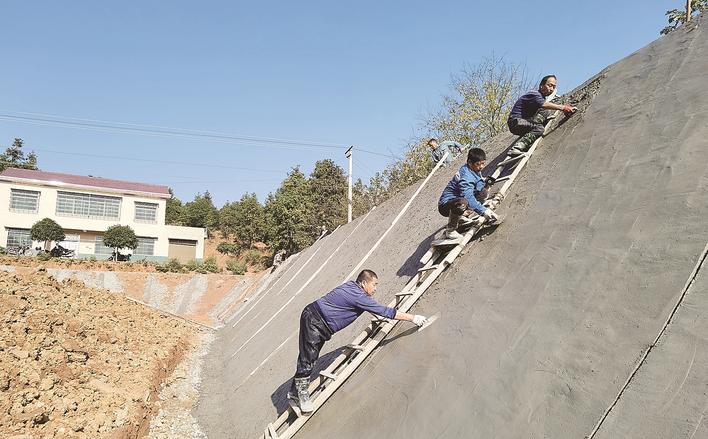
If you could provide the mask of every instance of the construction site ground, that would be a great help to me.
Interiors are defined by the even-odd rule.
[[[85,438],[108,437],[119,438],[140,437],[148,431],[151,418],[157,411],[157,394],[164,379],[171,374],[193,344],[199,330],[183,321],[157,312],[118,295],[85,287],[80,281],[70,280],[59,282],[41,272],[25,275],[0,272],[0,315],[2,319],[0,348],[0,438]]]

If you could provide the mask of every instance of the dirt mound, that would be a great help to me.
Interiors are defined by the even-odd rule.
[[[41,260],[36,257],[0,255],[0,265],[28,267],[40,267],[69,269],[103,271],[151,272],[156,272],[155,264],[148,261],[124,262],[100,261],[96,261],[80,259],[62,258],[53,258],[45,261]]]
[[[80,281],[68,280],[60,283],[43,273],[20,275],[0,272],[0,316],[2,323],[0,330],[0,437],[57,438],[135,437],[145,432],[149,415],[155,410],[154,401],[159,384],[173,369],[188,347],[195,330],[184,322],[164,315],[103,290],[87,288]]]

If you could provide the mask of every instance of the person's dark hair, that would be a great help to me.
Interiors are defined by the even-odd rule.
[[[360,284],[364,283],[362,282],[367,282],[373,279],[378,278],[377,274],[373,271],[371,270],[365,269],[361,271],[357,277],[356,282]]]
[[[467,163],[471,164],[484,160],[486,160],[486,155],[485,151],[480,148],[473,148],[469,150],[467,157]]]
[[[547,75],[542,78],[539,86],[544,86],[548,79],[552,78],[557,79],[555,75],[551,74],[552,75]]]
[[[427,145],[431,145],[432,142],[438,142],[438,139],[433,137],[432,137],[428,140]]]

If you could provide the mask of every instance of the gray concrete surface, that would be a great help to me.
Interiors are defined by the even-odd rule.
[[[337,392],[296,436],[310,438],[522,438],[583,438],[590,434],[664,325],[708,239],[708,146],[707,39],[701,26],[672,33],[605,70],[588,88],[580,112],[547,137],[499,210],[507,215],[505,223],[481,242],[476,242],[430,289],[413,310],[426,315],[441,311],[442,317],[426,331],[403,337],[404,324]],[[258,436],[285,406],[284,397],[296,360],[298,316],[303,306],[340,283],[384,231],[414,191],[415,186],[303,252],[295,263],[236,319],[221,330],[206,359],[200,401],[195,414],[209,438],[245,438]],[[705,294],[692,294],[676,313],[676,323],[650,354],[596,437],[704,437],[706,404],[705,333],[697,321],[706,305]],[[434,208],[439,192],[456,169],[450,166],[434,177],[411,209],[364,265],[380,273],[379,301],[388,301],[417,269],[419,258],[445,223]],[[363,317],[325,345],[321,367],[366,324]],[[514,139],[503,134],[485,146],[491,156],[498,154]],[[654,415],[657,428],[643,419]]]

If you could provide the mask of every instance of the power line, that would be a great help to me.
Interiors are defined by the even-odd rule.
[[[43,152],[66,155],[79,156],[117,160],[124,160],[140,162],[157,163],[179,165],[193,166],[239,170],[247,171],[262,172],[281,173],[281,171],[272,169],[261,169],[244,167],[240,167],[218,164],[213,164],[189,162],[172,161],[120,156],[115,156],[96,154],[53,150],[41,148],[31,148],[35,151]]]
[[[211,131],[176,128],[153,125],[138,124],[79,118],[41,113],[21,112],[12,112],[5,110],[0,110],[0,120],[12,121],[41,126],[57,126],[67,128],[74,128],[99,132],[126,134],[133,134],[157,137],[196,139],[208,139],[214,142],[232,144],[243,146],[263,146],[287,149],[301,150],[320,149],[346,149],[350,146],[338,144],[305,140],[280,139],[267,137],[236,135]],[[396,158],[391,155],[357,147],[357,151],[389,158]]]

